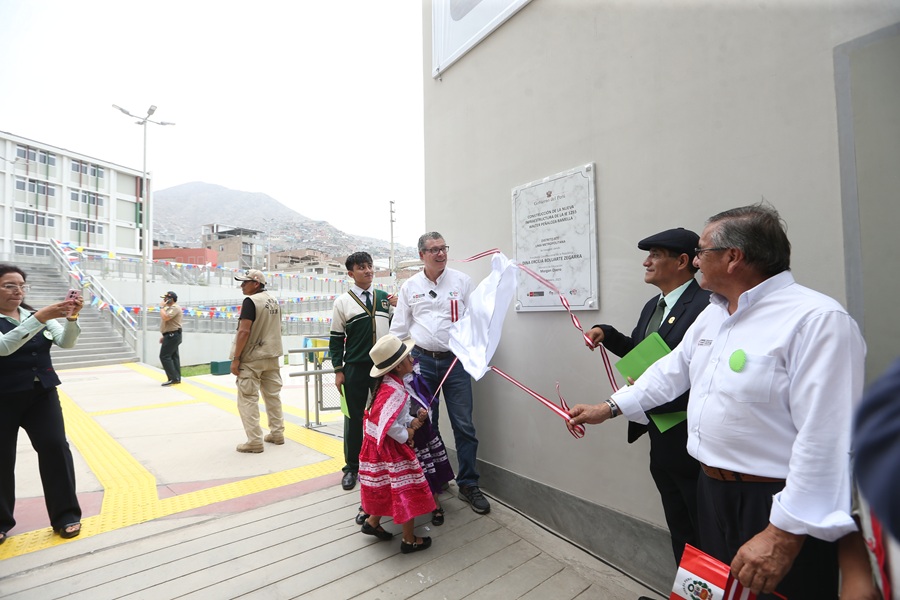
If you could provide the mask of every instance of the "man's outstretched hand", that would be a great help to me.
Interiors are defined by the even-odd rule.
[[[568,411],[570,418],[567,422],[567,427],[571,433],[576,425],[585,424],[599,424],[611,417],[611,411],[609,406],[604,402],[597,405],[578,404],[572,407]]]

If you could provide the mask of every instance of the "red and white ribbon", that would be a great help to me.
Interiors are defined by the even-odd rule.
[[[580,321],[572,310],[566,296],[552,283],[528,267],[519,263],[515,262],[514,263],[518,269],[532,277],[540,283],[554,292],[569,315],[574,327],[579,330],[587,346],[591,348],[599,348],[604,367],[613,392],[618,390],[612,363],[605,348],[602,344],[594,344],[589,336],[585,333]],[[471,262],[501,252],[497,247],[477,254],[465,259],[457,259],[456,262]]]
[[[548,407],[553,412],[565,420],[567,424],[570,418],[568,411],[569,408],[565,400],[559,392],[559,384],[556,385],[558,395],[560,399],[560,405],[558,406],[546,398],[521,383],[495,366],[491,366],[491,370],[496,373]],[[579,425],[573,425],[569,430],[572,435],[577,439],[582,438],[585,434],[585,430],[583,426]]]

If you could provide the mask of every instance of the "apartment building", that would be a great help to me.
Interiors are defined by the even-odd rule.
[[[219,266],[226,268],[249,269],[266,269],[266,246],[262,237],[263,232],[256,230],[219,224],[203,225],[201,235],[203,244],[207,249],[215,251],[218,257]]]
[[[139,257],[141,253],[141,200],[142,172],[6,132],[0,131],[0,258],[13,261],[20,257],[38,257],[47,255],[50,239],[70,242],[84,248],[85,252],[113,252],[117,255]]]

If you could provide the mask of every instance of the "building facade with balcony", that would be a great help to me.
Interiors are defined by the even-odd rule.
[[[245,228],[235,227],[219,224],[203,225],[201,233],[203,245],[208,249],[213,250],[217,253],[219,266],[226,268],[265,270],[266,250],[261,231]]]
[[[138,258],[141,254],[142,172],[13,134],[0,131],[0,258],[15,262],[17,258],[46,256],[51,238],[69,242],[83,248],[85,252],[110,253]]]

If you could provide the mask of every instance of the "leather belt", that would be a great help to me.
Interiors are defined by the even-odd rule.
[[[773,478],[741,473],[725,469],[715,467],[711,467],[701,463],[701,467],[704,473],[709,477],[720,481],[737,482],[766,483],[785,483],[784,479]]]
[[[415,344],[414,349],[418,351],[419,353],[424,354],[435,359],[444,359],[451,358],[455,356],[452,351],[431,351],[423,348]]]

